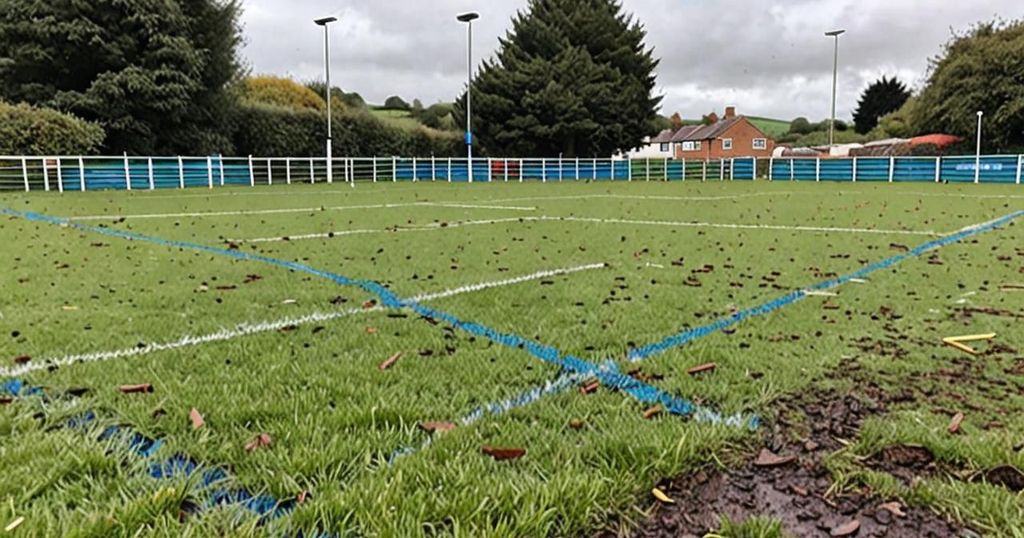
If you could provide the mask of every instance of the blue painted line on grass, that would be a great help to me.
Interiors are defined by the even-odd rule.
[[[669,394],[653,386],[621,373],[612,360],[600,366],[570,355],[562,355],[558,350],[512,334],[503,333],[478,323],[462,320],[451,314],[427,307],[411,300],[403,300],[380,283],[367,280],[353,279],[296,262],[188,242],[160,238],[132,232],[82,224],[65,218],[54,217],[33,212],[23,212],[4,207],[0,212],[6,215],[134,241],[141,241],[164,246],[205,252],[241,260],[260,262],[323,278],[340,285],[357,287],[377,297],[383,306],[390,308],[408,308],[425,317],[442,320],[464,331],[509,348],[524,350],[536,358],[570,372],[598,379],[605,387],[621,391],[646,404],[660,404],[668,413],[716,424],[725,423],[755,428],[759,425],[758,417],[742,418],[732,417],[725,419],[715,411]]]
[[[96,438],[98,442],[120,444],[126,447],[130,453],[148,462],[147,472],[152,479],[162,480],[198,478],[194,498],[200,502],[186,511],[195,514],[219,507],[238,507],[259,516],[259,524],[263,525],[292,513],[299,504],[297,499],[280,501],[272,496],[264,494],[254,494],[242,487],[231,487],[223,484],[233,479],[226,470],[219,467],[205,468],[188,456],[176,454],[165,460],[156,460],[157,453],[163,446],[163,440],[148,437],[128,427],[114,425],[104,428]],[[0,394],[21,398],[45,394],[41,387],[32,387],[19,379],[12,379],[0,384]],[[89,435],[92,426],[100,420],[97,414],[90,410],[69,419],[63,424],[67,429]],[[333,535],[319,534],[315,536],[326,538]]]
[[[892,267],[908,259],[922,256],[924,254],[1007,225],[1024,215],[1024,211],[1018,211],[984,224],[964,229],[958,232],[923,244],[906,252],[866,266],[852,273],[836,278],[817,283],[755,307],[740,311],[728,317],[722,318],[710,324],[686,330],[668,337],[660,341],[633,349],[628,356],[631,361],[636,362],[641,361],[674,348],[680,347],[700,338],[730,327],[753,317],[765,315],[802,300],[808,297],[807,291],[820,291],[834,288],[849,282]]]

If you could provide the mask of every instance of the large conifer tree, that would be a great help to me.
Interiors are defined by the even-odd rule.
[[[905,85],[896,78],[889,79],[883,76],[881,79],[871,84],[862,94],[857,109],[854,113],[854,119],[856,131],[861,134],[867,134],[877,126],[880,118],[901,108],[911,95]]]
[[[608,157],[619,149],[636,147],[648,133],[661,98],[653,96],[657,61],[643,43],[647,31],[629,15],[625,14],[618,0],[531,0],[526,11],[516,15],[495,59],[486,61],[473,84],[473,122],[478,147],[488,155],[523,156]],[[458,102],[457,120],[464,122],[465,95]]]

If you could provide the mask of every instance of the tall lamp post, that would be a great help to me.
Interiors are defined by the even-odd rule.
[[[977,113],[977,139],[976,152],[975,175],[975,182],[976,184],[980,183],[981,161],[982,130],[984,112],[979,110]]]
[[[468,179],[469,183],[473,183],[473,158],[472,147],[473,143],[472,124],[472,73],[473,69],[472,50],[472,22],[480,18],[479,14],[475,12],[468,12],[457,16],[457,20],[467,24],[468,33],[467,64],[468,77],[467,86],[466,113],[466,130],[465,139],[467,147],[468,165]]]
[[[831,118],[829,136],[829,143],[830,147],[834,145],[834,139],[836,116],[837,84],[838,80],[838,61],[839,37],[846,32],[844,28],[824,33],[828,37],[833,37],[835,42],[834,53],[833,85],[832,90],[832,99]]]
[[[314,23],[324,28],[324,47],[326,88],[327,118],[326,153],[327,179],[328,183],[333,183],[332,148],[332,127],[331,104],[330,52],[329,35],[329,30],[328,25],[339,20],[335,17],[327,17],[314,20]]]

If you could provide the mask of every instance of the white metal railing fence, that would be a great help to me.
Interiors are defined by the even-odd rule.
[[[112,189],[145,190],[172,188],[273,185],[300,183],[316,184],[329,182],[331,176],[336,183],[420,181],[469,182],[471,166],[475,182],[648,181],[715,181],[765,179],[773,181],[844,181],[1021,183],[1024,155],[995,155],[979,157],[755,158],[751,157],[710,160],[658,159],[616,160],[612,159],[484,158],[473,159],[438,157],[333,158],[195,157],[0,156],[0,190],[47,191],[78,191]]]

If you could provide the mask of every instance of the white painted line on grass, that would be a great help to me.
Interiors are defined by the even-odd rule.
[[[322,239],[353,235],[360,235],[380,233],[415,232],[432,231],[469,226],[491,225],[520,222],[571,222],[601,224],[621,224],[625,225],[735,229],[785,231],[819,233],[835,233],[934,236],[943,235],[933,231],[895,230],[860,228],[795,226],[779,225],[762,225],[674,221],[615,219],[581,217],[525,216],[511,218],[476,220],[448,223],[433,223],[425,225],[371,230],[373,229],[344,230],[332,232],[287,236],[231,240],[244,243],[265,243]]]
[[[538,208],[532,207],[505,206],[439,202],[415,202],[396,204],[373,204],[350,206],[336,206],[326,207],[228,211],[134,214],[71,216],[62,218],[74,221],[85,221],[119,219],[151,219],[238,216],[283,214],[372,209],[390,209],[414,207],[430,207],[468,209],[482,209],[533,212]]]
[[[45,359],[14,367],[0,368],[0,379],[17,377],[43,370],[56,366],[60,367],[83,363],[103,362],[120,359],[137,357],[159,352],[197,346],[209,343],[226,341],[241,337],[274,331],[316,323],[321,323],[364,313],[383,311],[378,307],[371,309],[363,309],[355,308],[331,312],[316,312],[300,317],[251,324],[247,323],[240,324],[233,329],[223,329],[214,333],[196,336],[186,336],[171,342],[155,343],[117,350],[64,356],[60,358]],[[508,279],[469,285],[437,292],[422,294],[410,299],[415,302],[425,302],[543,279],[605,268],[605,264],[601,263],[544,271]]]

